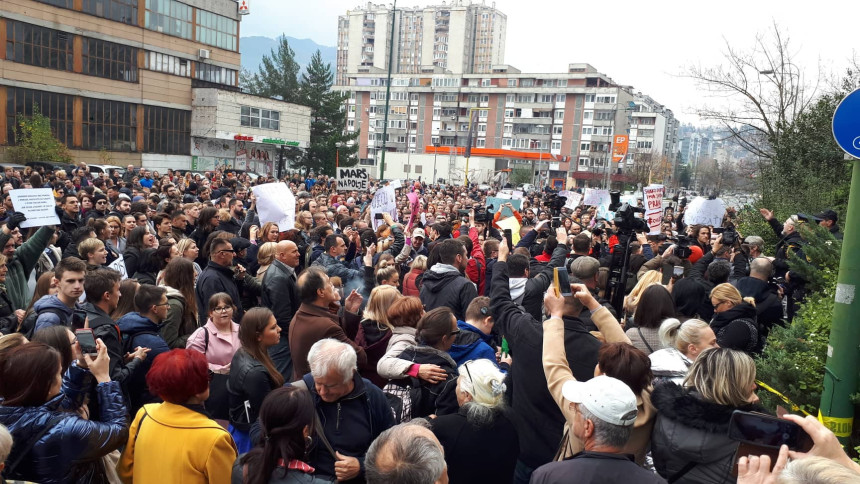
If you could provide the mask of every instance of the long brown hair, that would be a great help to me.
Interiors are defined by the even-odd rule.
[[[284,383],[284,378],[274,365],[266,350],[258,339],[268,324],[270,319],[274,315],[270,309],[263,307],[254,307],[245,313],[240,323],[239,338],[242,345],[242,349],[265,366],[276,387],[281,387]]]
[[[182,257],[177,257],[166,265],[163,276],[164,284],[173,288],[180,292],[184,299],[184,303],[181,332],[183,334],[191,334],[196,328],[198,318],[195,292],[194,287],[195,277],[193,263],[189,260]]]

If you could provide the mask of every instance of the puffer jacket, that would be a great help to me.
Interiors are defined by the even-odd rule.
[[[695,390],[687,390],[676,384],[667,382],[657,385],[652,394],[652,402],[658,412],[652,435],[651,448],[655,466],[659,474],[670,480],[689,463],[696,463],[675,484],[725,484],[734,483],[736,479],[731,475],[739,442],[728,438],[729,423],[732,414],[737,408],[717,404],[703,400]],[[760,406],[751,404],[738,409],[746,411],[764,411]]]
[[[458,366],[470,360],[483,359],[487,359],[496,364],[495,353],[495,349],[491,346],[493,337],[480,331],[480,330],[468,323],[458,320],[457,324],[460,331],[457,335],[454,343],[448,352]]]
[[[420,299],[426,311],[445,306],[450,308],[458,320],[465,320],[465,313],[466,309],[473,299],[478,295],[476,285],[451,266],[444,264],[437,264],[424,273],[420,291]]]
[[[386,380],[377,373],[377,364],[382,357],[386,354],[389,340],[391,339],[392,333],[387,327],[380,325],[377,321],[373,320],[363,319],[360,323],[355,340],[356,343],[363,348],[367,357],[367,365],[362,368],[360,372],[361,376],[369,380],[380,388],[384,387]]]
[[[100,458],[118,448],[127,441],[128,433],[126,411],[119,383],[114,381],[98,384],[97,389],[100,412],[98,420],[86,420],[66,411],[63,406],[69,391],[83,391],[91,376],[88,371],[68,372],[76,377],[63,381],[70,386],[60,394],[39,407],[28,407],[0,406],[0,422],[8,428],[16,444],[7,460],[7,464],[15,460],[18,452],[54,418],[61,418],[45,434],[41,436],[13,474],[5,477],[12,479],[43,483],[102,482],[103,472]]]
[[[715,313],[710,324],[717,338],[717,342],[720,347],[733,349],[750,353],[759,353],[763,346],[762,332],[758,328],[756,308],[747,302],[743,302],[721,313]]]
[[[45,295],[33,304],[33,311],[38,315],[36,320],[34,333],[44,328],[52,326],[63,325],[70,326],[70,324],[74,310],[60,301],[57,295]],[[78,303],[75,303],[76,308],[83,309]],[[60,317],[61,313],[65,318]]]
[[[241,347],[234,355],[231,361],[229,379],[227,385],[230,409],[230,422],[236,428],[244,432],[248,432],[253,422],[257,420],[258,413],[265,397],[275,388],[275,384],[264,365]],[[244,402],[248,402],[247,408]]]
[[[765,281],[752,277],[741,277],[734,284],[743,297],[753,297],[755,301],[755,307],[759,326],[768,330],[775,325],[783,325],[783,309],[782,302],[775,288]]]

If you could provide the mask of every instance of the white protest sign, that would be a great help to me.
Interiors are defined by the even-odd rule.
[[[252,187],[256,200],[257,211],[261,225],[272,221],[278,225],[279,231],[283,232],[294,228],[295,218],[295,209],[296,201],[294,196],[288,186],[283,183],[270,183]]]
[[[393,188],[394,189],[398,189],[402,187],[402,183],[401,180],[397,179],[398,180],[394,180],[389,183],[389,187]]]
[[[643,197],[646,211],[645,215],[645,219],[649,226],[649,234],[654,235],[659,234],[661,229],[663,212],[662,211],[662,203],[664,188],[662,185],[650,185],[643,188]]]
[[[524,195],[522,191],[521,191],[516,190],[512,191],[512,199],[522,199]]]
[[[367,191],[369,176],[366,168],[350,167],[337,167],[337,190],[342,191]]]
[[[582,200],[583,195],[577,192],[569,191],[560,191],[558,196],[566,197],[566,202],[564,208],[572,210],[576,209],[579,205]]]
[[[60,221],[55,209],[56,204],[51,188],[36,188],[34,189],[16,189],[9,192],[12,203],[15,211],[23,213],[27,220],[20,224],[21,228],[37,227],[48,225],[59,225]]]
[[[119,254],[118,258],[108,265],[107,267],[116,271],[120,273],[122,281],[128,278],[127,271],[125,265],[123,255]]]
[[[505,192],[500,192],[497,194],[497,198],[509,200],[512,199],[512,194]]]
[[[719,199],[709,200],[703,197],[697,197],[687,205],[684,216],[684,223],[687,225],[695,225],[700,224],[714,226],[721,226],[725,211],[725,206],[722,200]]]
[[[584,195],[584,203],[585,205],[601,207],[608,207],[611,201],[611,198],[608,190],[587,188]]]
[[[376,215],[378,214],[388,213],[396,222],[397,218],[397,212],[396,195],[393,188],[388,185],[377,190],[371,202],[371,206],[370,210],[373,229],[375,230],[385,221]]]

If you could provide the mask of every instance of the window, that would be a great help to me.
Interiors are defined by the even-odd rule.
[[[515,102],[516,98],[516,95],[514,94],[507,94],[506,97],[506,101],[507,103],[511,103]]]
[[[511,134],[513,131],[513,125],[511,124],[505,124],[503,128],[503,133],[507,134]]]
[[[186,39],[191,39],[192,25],[192,7],[184,4],[175,0],[146,0],[145,27],[151,30]]]
[[[73,35],[17,21],[7,20],[6,60],[14,62],[63,71],[73,71]]]
[[[552,134],[557,135],[561,135],[563,132],[563,126],[561,125],[554,125],[552,128]]]
[[[99,17],[132,25],[136,25],[138,20],[138,13],[137,0],[83,0],[82,12]]]
[[[562,79],[557,81],[557,86],[560,87],[566,87],[568,82],[568,80],[566,79]]]
[[[509,118],[515,117],[514,116],[514,109],[505,109],[504,113],[504,117]]]
[[[82,148],[90,150],[106,149],[110,151],[136,151],[137,129],[137,106],[134,104],[108,100],[87,98],[83,100],[83,139]]]
[[[82,50],[83,62],[82,73],[104,78],[129,82],[138,82],[138,49],[134,47],[96,39],[83,38]]]
[[[585,97],[585,102],[587,103],[591,103],[595,102],[595,95],[593,94],[586,94]]]
[[[593,119],[593,111],[584,111],[583,114],[583,119],[585,120],[589,120]]]
[[[151,106],[145,106],[144,143],[143,152],[184,155],[190,155],[190,127],[191,111]]]
[[[354,129],[355,125],[355,120],[353,119],[348,119],[347,122],[347,127],[350,129]]]
[[[519,94],[521,95],[517,95],[517,102],[527,103],[531,103],[534,102],[534,95],[532,94]]]
[[[603,96],[597,96],[596,98],[596,102],[601,103],[615,103],[616,96],[611,96],[605,95]]]
[[[486,147],[486,142],[485,138],[478,138],[476,142],[476,147],[478,148],[482,148]]]
[[[502,141],[502,146],[503,148],[507,148],[509,149],[513,147],[514,138],[504,138]]]
[[[195,79],[197,79],[214,83],[232,86],[236,84],[237,72],[236,70],[230,69],[209,64],[205,64],[201,62],[197,62],[195,65]]]
[[[587,158],[579,158],[579,166],[586,167],[587,167],[589,163],[589,159]]]
[[[589,151],[590,149],[590,143],[585,142],[580,144],[580,150],[583,151]]]
[[[240,125],[243,126],[258,128],[262,129],[279,130],[279,125],[280,113],[277,111],[251,107],[242,105],[240,115]]]
[[[19,88],[6,87],[7,97],[6,111],[7,123],[7,140],[10,145],[15,145],[15,132],[17,116],[32,116],[36,105],[42,114],[50,119],[52,134],[67,146],[71,148],[73,141],[73,96]]]
[[[489,101],[489,95],[482,95],[480,99],[480,102],[484,103],[488,103]]]
[[[190,63],[188,60],[165,54],[154,52],[147,52],[145,58],[145,68],[149,70],[166,73],[183,77],[190,77],[190,71],[189,67]]]
[[[553,96],[550,94],[541,94],[540,96],[539,94],[538,102],[543,103],[551,103],[552,101]]]
[[[595,119],[600,120],[611,120],[613,117],[613,112],[611,111],[598,111],[600,112],[596,112],[596,116]]]
[[[563,110],[559,109],[561,110],[556,110],[555,115],[556,116],[554,116],[556,120],[563,120],[564,116],[564,110]]]
[[[487,125],[483,123],[477,125],[477,131],[480,132],[486,132],[487,128]]]
[[[235,20],[203,10],[197,9],[197,18],[196,41],[231,51],[237,51],[237,38],[238,24]]]
[[[592,133],[592,127],[583,127],[582,130],[582,135],[591,135]]]
[[[522,79],[520,83],[520,86],[523,87],[533,87],[534,85],[534,79]]]
[[[516,79],[508,79],[507,82],[507,86],[510,87],[516,87],[518,83],[517,81],[519,81]]]
[[[561,149],[561,142],[559,141],[552,141],[550,149],[553,151],[560,151]]]
[[[490,87],[491,85],[491,79],[482,79],[481,84],[482,87]]]
[[[558,103],[561,103],[566,101],[566,94],[557,94],[556,97],[555,101]]]
[[[650,141],[638,141],[637,144],[637,148],[644,149],[651,149],[652,147],[652,142]]]

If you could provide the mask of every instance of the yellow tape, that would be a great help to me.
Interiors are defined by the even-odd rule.
[[[799,411],[805,415],[811,415],[801,408],[787,397],[778,391],[761,381],[757,380],[756,383],[758,386],[771,393],[775,395],[779,398],[784,402],[789,405],[792,412],[796,412]],[[821,418],[818,419],[821,420]]]
[[[846,418],[828,417],[822,416],[822,415],[819,409],[818,419],[838,437],[850,437],[852,432],[853,424],[853,417]]]

